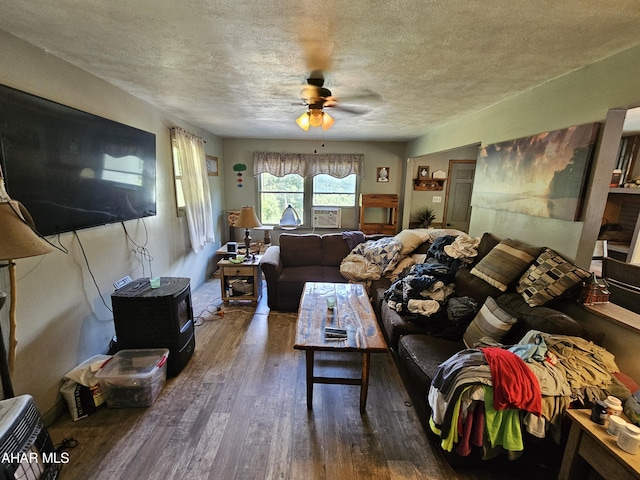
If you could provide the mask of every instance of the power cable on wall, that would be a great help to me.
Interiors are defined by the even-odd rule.
[[[78,242],[88,270],[93,281],[95,287],[99,295],[101,300],[104,305],[109,311],[113,313],[112,308],[106,303],[98,285],[95,277],[92,271],[85,251],[81,241],[77,232],[78,231],[73,231],[74,234]]]
[[[126,236],[129,241],[136,247],[136,252],[140,255],[142,268],[142,276],[146,278],[145,271],[145,261],[148,262],[149,268],[149,277],[153,276],[152,268],[152,264],[153,258],[146,246],[149,240],[149,236],[148,231],[143,217],[142,222],[145,232],[145,242],[141,245],[137,244],[132,238],[129,234],[124,223],[125,222],[121,222],[123,228]]]

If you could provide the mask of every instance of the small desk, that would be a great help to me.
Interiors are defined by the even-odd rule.
[[[616,438],[606,433],[605,426],[597,424],[590,419],[590,410],[580,409],[571,409],[566,411],[572,423],[558,479],[563,480],[588,478],[589,465],[604,478],[615,480],[640,479],[640,454],[632,455],[618,447]]]
[[[357,385],[361,385],[360,400],[360,411],[364,413],[366,405],[370,364],[370,354],[376,352],[387,352],[387,346],[370,303],[366,290],[362,284],[307,282],[302,295],[298,315],[294,349],[306,350],[307,409],[312,410],[314,383]],[[362,352],[362,373],[360,378],[319,377],[314,376],[314,351]],[[325,340],[324,330],[326,326],[342,328],[347,330],[348,337],[343,340]],[[336,301],[333,311],[328,309],[326,299],[330,296],[335,296]]]

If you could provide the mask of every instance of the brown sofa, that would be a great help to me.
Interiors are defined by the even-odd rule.
[[[344,283],[349,281],[340,274],[340,265],[343,259],[351,250],[348,240],[344,239],[341,233],[318,235],[320,234],[290,234],[284,233],[279,236],[278,245],[273,245],[269,247],[261,259],[260,265],[265,277],[267,286],[268,304],[270,309],[282,311],[297,311],[305,281]],[[381,238],[377,236],[365,236],[366,240]]]

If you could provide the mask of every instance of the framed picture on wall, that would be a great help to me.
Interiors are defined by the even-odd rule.
[[[534,216],[551,218],[569,221],[579,221],[589,168],[592,161],[600,123],[589,123],[490,145],[483,145],[479,152],[476,171],[483,172],[474,182],[471,206],[514,212]]]
[[[422,180],[430,179],[429,178],[429,166],[419,166],[418,168],[417,175],[417,179]]]
[[[207,172],[208,176],[219,176],[218,163],[218,158],[214,156],[206,155],[206,164]]]
[[[381,183],[385,183],[389,182],[389,167],[378,167],[377,170],[377,182]]]

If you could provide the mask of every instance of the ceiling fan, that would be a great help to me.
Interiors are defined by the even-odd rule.
[[[325,107],[355,114],[362,114],[367,113],[368,109],[349,107],[341,104],[328,88],[324,87],[324,73],[320,70],[313,70],[307,79],[307,84],[302,89],[300,93],[301,100],[303,105],[307,106],[307,111],[302,114],[295,122],[306,132],[310,126],[317,127],[322,127],[323,130],[328,130],[336,121],[323,110]],[[351,97],[350,99],[381,99],[380,95],[366,89],[362,94]]]

